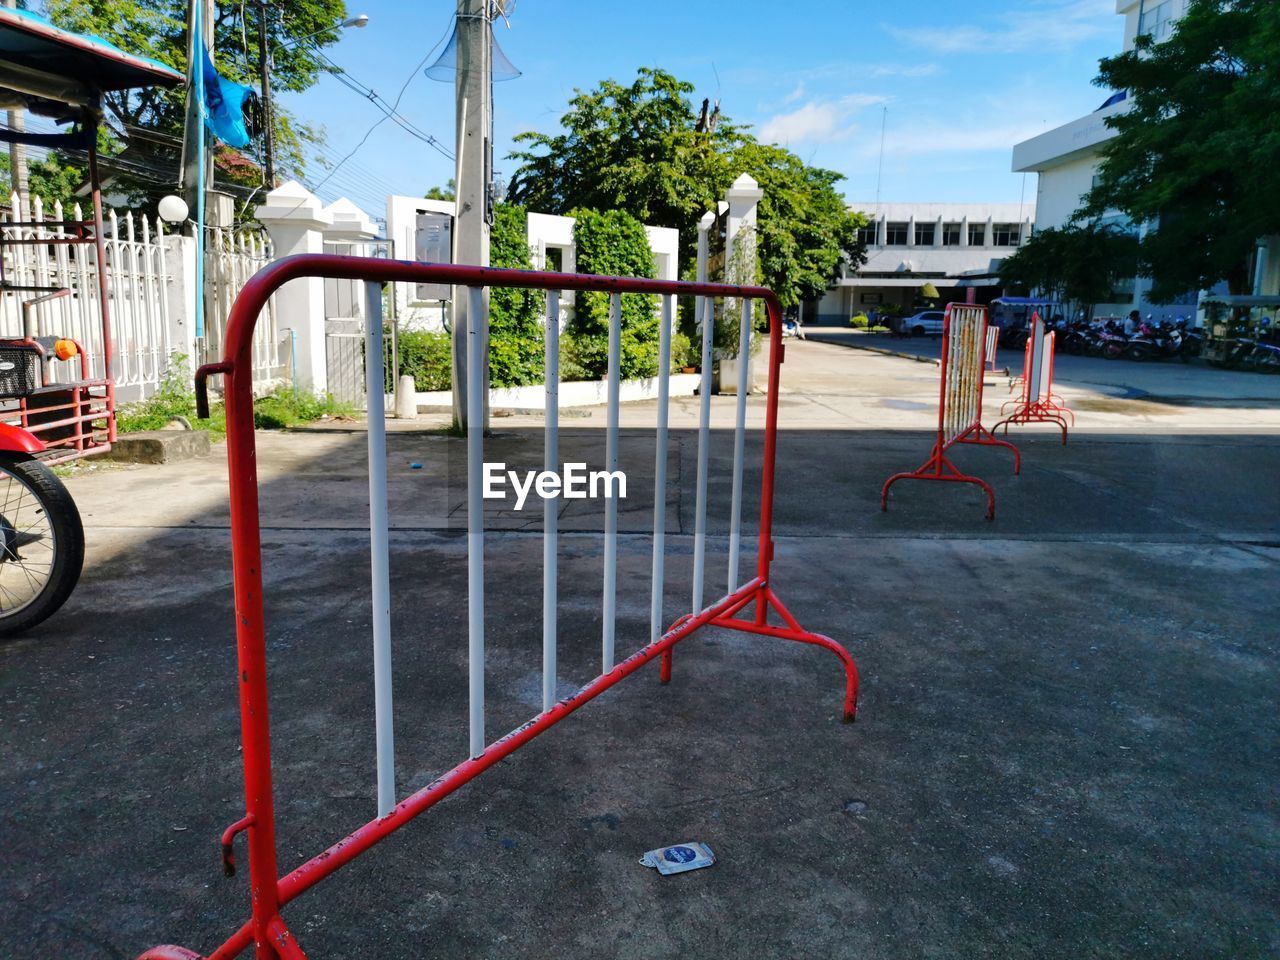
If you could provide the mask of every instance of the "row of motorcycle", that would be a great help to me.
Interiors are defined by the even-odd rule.
[[[1045,321],[1046,332],[1056,331],[1058,349],[1077,356],[1098,356],[1110,359],[1124,358],[1135,361],[1164,360],[1179,360],[1185,363],[1200,355],[1205,343],[1204,333],[1181,317],[1174,321],[1156,321],[1149,317],[1127,332],[1125,322],[1118,318],[1064,322],[1060,317]],[[1026,326],[1006,330],[1001,338],[1002,345],[1014,348],[1024,347],[1029,333]]]

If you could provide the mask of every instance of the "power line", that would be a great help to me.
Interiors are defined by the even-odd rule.
[[[452,27],[450,26],[407,76],[389,110],[383,110],[383,115],[373,122],[356,144],[315,186],[310,188],[314,193],[320,189],[362,148],[374,131],[397,111],[404,94],[410,84],[436,50],[449,34]],[[434,146],[448,157],[454,158],[436,143]],[[321,58],[333,65],[329,59],[317,50]],[[334,67],[341,72],[341,67]],[[377,101],[371,101],[377,105]]]

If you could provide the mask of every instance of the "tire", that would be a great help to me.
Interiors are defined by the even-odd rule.
[[[1146,360],[1150,355],[1147,348],[1136,345],[1130,345],[1124,352],[1125,357],[1132,361],[1140,362]]]
[[[911,337],[920,337],[924,336],[926,332],[923,326],[918,325],[913,327],[911,331]]]
[[[84,536],[80,515],[72,497],[60,480],[43,464],[30,458],[0,454],[0,636],[12,636],[43,622],[63,605],[77,584],[83,566]]]
[[[1111,360],[1118,359],[1124,354],[1125,346],[1121,343],[1113,341],[1109,341],[1103,345],[1101,353],[1104,358]]]

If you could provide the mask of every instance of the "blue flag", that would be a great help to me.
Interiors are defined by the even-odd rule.
[[[245,100],[256,93],[253,88],[227,79],[218,74],[206,49],[201,45],[203,53],[203,78],[205,115],[210,130],[219,140],[234,148],[242,148],[250,144],[250,136],[245,124],[244,111]]]

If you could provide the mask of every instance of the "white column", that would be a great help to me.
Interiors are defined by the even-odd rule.
[[[195,267],[195,237],[166,234],[162,240],[167,287],[164,293],[167,301],[169,330],[168,339],[172,352],[184,355],[193,368],[196,360],[194,323],[196,290]],[[166,364],[169,358],[162,358]]]
[[[758,204],[765,194],[753,178],[744,173],[735,180],[726,194],[728,213],[726,228],[726,270],[735,269],[736,275],[726,275],[725,282],[752,286],[756,281],[757,245],[758,238],[756,233]],[[748,393],[752,388],[750,373],[750,351],[735,357],[731,363],[721,362],[720,386],[721,392],[737,391],[739,383],[746,382]],[[748,372],[745,379],[737,374],[737,364],[748,363]],[[726,310],[731,315],[738,305],[726,303]]]
[[[296,360],[298,386],[322,394],[327,388],[323,278],[298,278],[285,285],[276,295],[277,325],[282,331],[287,328],[295,332],[297,345]],[[266,194],[265,203],[255,209],[255,215],[271,236],[274,256],[280,258],[296,254],[323,253],[323,231],[331,225],[320,200],[294,180]]]

